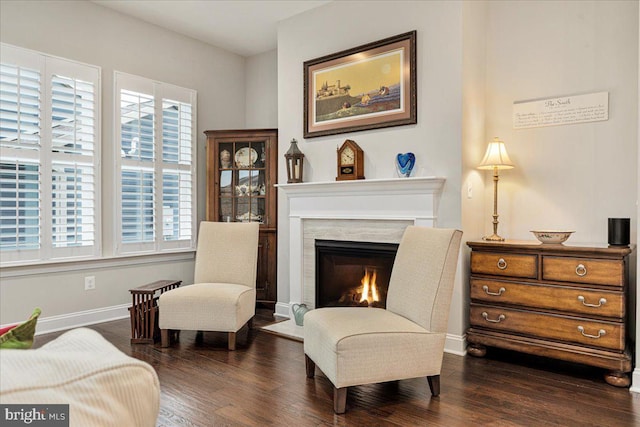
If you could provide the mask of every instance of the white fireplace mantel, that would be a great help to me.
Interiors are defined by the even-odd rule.
[[[416,177],[412,178],[378,179],[281,184],[275,185],[289,197],[289,218],[358,218],[362,219],[373,218],[391,219],[396,218],[417,218],[421,220],[435,221],[439,201],[445,181],[443,177]]]
[[[382,179],[374,179],[343,181],[332,181],[286,184],[278,184],[275,186],[285,191],[290,198],[311,196],[315,197],[322,196],[330,196],[353,193],[360,194],[371,194],[382,195],[391,193],[396,194],[412,194],[425,192],[429,192],[433,193],[441,191],[446,178],[438,177],[414,177],[412,178]]]
[[[376,179],[286,184],[276,186],[288,196],[289,244],[289,303],[279,302],[276,306],[276,315],[289,317],[291,304],[304,302],[315,307],[315,262],[314,243],[315,239],[349,240],[354,241],[382,241],[398,243],[407,225],[436,226],[438,205],[445,183],[445,177],[416,177],[414,178]]]

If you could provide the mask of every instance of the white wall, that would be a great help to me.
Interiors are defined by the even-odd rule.
[[[500,135],[516,168],[501,172],[499,201],[500,235],[514,239],[531,239],[531,229],[567,229],[576,231],[568,243],[592,243],[607,244],[607,217],[630,217],[632,221],[632,242],[636,241],[638,79],[638,2],[565,1],[507,2],[491,1],[488,9],[486,68],[486,141]],[[516,130],[512,127],[512,109],[514,101],[596,92],[609,91],[609,120],[600,122]],[[489,219],[492,209],[492,187],[488,184],[484,215]],[[485,232],[489,231],[492,222],[487,219]],[[485,178],[490,182],[490,171]]]
[[[246,74],[245,82],[246,92],[245,101],[246,109],[245,128],[251,129],[266,128],[277,128],[278,124],[277,115],[278,111],[277,58],[277,50],[273,50],[264,53],[251,56],[246,58],[245,62]]]
[[[461,228],[461,209],[460,190],[461,186],[462,90],[462,2],[360,1],[330,3],[281,22],[278,31],[278,106],[279,152],[284,153],[289,147],[289,141],[295,137],[300,148],[305,154],[304,181],[334,181],[336,176],[336,147],[348,138],[356,141],[365,152],[365,177],[370,178],[395,178],[394,157],[399,152],[414,152],[417,158],[416,172],[418,176],[438,175],[447,178],[439,212],[438,226]],[[303,139],[303,62],[308,60],[409,31],[417,29],[417,72],[418,124],[308,139]],[[288,206],[285,194],[279,195],[278,250],[278,301],[289,304]],[[458,335],[465,329],[460,317],[453,316],[449,330]],[[279,182],[286,182],[284,159],[280,155]],[[454,302],[452,312],[461,313],[460,300]]]
[[[476,168],[486,149],[485,122],[486,37],[487,1],[469,1],[463,3],[463,64],[462,83],[463,87],[462,106],[463,115],[462,130],[462,180],[461,203],[462,226],[465,241],[475,239],[483,235],[485,223],[484,208],[485,202],[484,183],[484,175]],[[461,273],[462,285],[460,293],[454,293],[453,298],[460,301],[460,312],[455,315],[461,318],[462,325],[468,325],[468,314],[469,293],[467,284],[469,279],[470,249],[464,244],[461,254],[463,267]]]
[[[117,70],[198,90],[197,136],[198,140],[198,181],[199,219],[204,217],[205,160],[203,131],[207,129],[240,128],[244,126],[245,102],[244,58],[228,52],[126,16],[86,1],[4,2],[0,2],[0,40],[6,43],[102,67],[102,89],[103,199],[102,225],[105,257],[112,254],[113,230],[114,161],[113,142],[113,71]],[[0,291],[0,324],[17,321],[30,314],[34,306],[42,307],[42,318],[130,303],[129,289],[160,278],[179,279],[192,283],[193,267],[192,253],[172,261],[162,257],[156,259],[156,264],[139,264],[150,259],[129,259],[107,263],[79,263],[69,271],[52,272],[48,269],[31,269],[29,276],[17,277],[21,269],[3,269]],[[97,290],[84,292],[83,277],[87,275],[95,275]]]

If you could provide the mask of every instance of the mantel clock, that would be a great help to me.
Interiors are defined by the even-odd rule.
[[[337,181],[348,180],[365,179],[364,172],[364,152],[355,141],[347,139],[337,150]]]

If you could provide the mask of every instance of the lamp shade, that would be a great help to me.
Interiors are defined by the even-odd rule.
[[[488,146],[484,157],[478,167],[480,169],[491,170],[495,168],[500,169],[510,169],[514,167],[508,155],[503,141],[496,137]]]

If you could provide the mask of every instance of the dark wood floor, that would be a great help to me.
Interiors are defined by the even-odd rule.
[[[504,351],[490,350],[486,358],[463,357],[445,354],[441,378],[441,395],[432,399],[426,378],[350,388],[347,400],[347,414],[339,416],[332,412],[332,385],[318,370],[315,379],[306,379],[302,343],[267,333],[257,328],[273,321],[268,311],[260,310],[253,330],[243,329],[238,336],[238,349],[234,352],[226,351],[226,335],[206,332],[201,344],[195,343],[195,332],[183,331],[179,342],[164,350],[158,345],[130,344],[130,325],[127,319],[90,326],[125,353],[149,363],[157,370],[161,386],[161,407],[157,425],[166,426],[448,426],[640,426],[640,395],[607,385],[602,378],[602,370]],[[62,333],[37,336],[36,347],[53,339]]]

